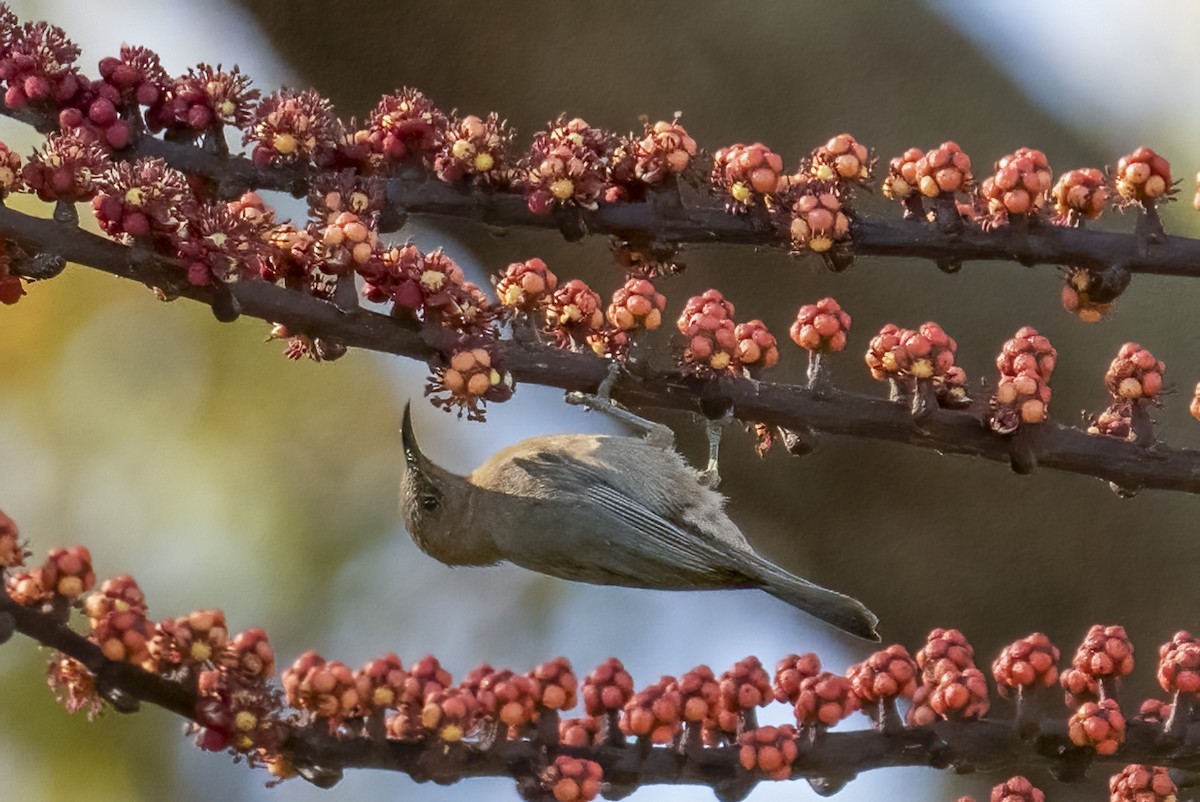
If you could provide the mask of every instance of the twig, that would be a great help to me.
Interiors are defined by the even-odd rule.
[[[800,386],[761,383],[737,377],[703,382],[674,370],[623,377],[612,395],[629,406],[694,410],[732,405],[734,418],[790,429],[902,443],[943,453],[962,454],[1003,462],[1011,461],[1012,443],[982,427],[980,410],[934,410],[918,423],[910,415],[908,407],[879,398],[827,389],[819,394]],[[446,344],[442,331],[361,309],[347,311],[313,297],[261,281],[244,281],[222,286],[222,293],[188,284],[183,268],[173,261],[93,235],[79,228],[0,207],[0,236],[17,242],[30,252],[58,254],[66,260],[146,284],[169,297],[182,296],[226,310],[226,289],[236,312],[287,326],[289,330],[343,345],[427,360]],[[1079,429],[1048,423],[1030,428],[1026,439],[1038,466],[1097,477],[1127,489],[1163,489],[1200,493],[1200,451],[1162,446],[1146,447],[1127,441],[1089,435]],[[516,380],[574,391],[594,391],[608,374],[608,362],[589,354],[569,352],[546,346],[505,341],[499,351]]]
[[[928,259],[940,265],[976,261],[999,261],[1029,265],[1070,265],[1102,269],[1118,263],[1131,272],[1184,277],[1200,277],[1200,240],[1162,235],[1149,249],[1138,235],[1056,226],[1040,221],[1018,237],[1006,226],[987,231],[970,225],[948,232],[939,224],[920,221],[859,218],[852,227],[852,254]],[[658,242],[664,245],[721,244],[788,247],[788,240],[759,218],[727,214],[718,199],[699,196],[682,205],[675,190],[650,187],[648,200],[603,204],[595,211],[580,210],[580,219],[587,233]],[[474,189],[446,184],[427,173],[409,171],[402,177],[382,177],[387,205],[379,223],[382,231],[397,230],[409,214],[472,220],[499,227],[561,228],[555,216],[533,214],[519,191]],[[225,198],[256,189],[282,191],[301,198],[321,171],[312,166],[263,167],[242,156],[216,154],[190,144],[141,135],[132,146],[112,154],[115,159],[160,158],[181,171],[213,178]],[[0,108],[1,112],[46,132],[57,130],[57,122],[51,117],[26,110],[16,113]]]
[[[1200,724],[1194,723],[1174,737],[1165,737],[1162,726],[1130,719],[1125,743],[1115,755],[1104,756],[1072,745],[1066,734],[1065,717],[1037,721],[1036,736],[1022,739],[1015,724],[998,720],[946,721],[887,734],[871,730],[829,733],[812,743],[804,739],[792,775],[820,783],[831,777],[843,782],[866,770],[901,766],[924,766],[968,771],[1025,772],[1042,767],[1065,779],[1080,780],[1092,762],[1115,766],[1138,762],[1200,772]],[[448,783],[471,777],[515,776],[523,767],[543,765],[554,753],[598,761],[607,779],[631,786],[662,784],[696,784],[749,790],[755,780],[739,764],[737,747],[703,748],[686,757],[670,746],[641,749],[612,744],[590,747],[549,747],[535,740],[505,741],[490,749],[477,749],[468,744],[448,745],[436,739],[419,742],[400,742],[359,736],[331,735],[324,724],[308,726],[284,722],[283,753],[302,773],[323,783],[336,782],[345,769],[366,768],[403,772],[421,781]],[[18,632],[80,661],[111,689],[163,708],[190,720],[196,720],[197,697],[193,689],[132,665],[105,659],[98,646],[60,622],[53,614],[21,606],[0,591],[0,616],[10,616]]]

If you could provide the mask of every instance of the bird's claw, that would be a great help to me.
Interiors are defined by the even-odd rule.
[[[620,374],[621,366],[613,362],[609,367],[608,376],[599,386],[596,395],[575,391],[566,393],[564,400],[570,404],[584,407],[607,415],[641,432],[651,444],[664,448],[672,448],[674,444],[674,434],[670,428],[642,417],[619,405],[611,399],[611,390]]]
[[[706,468],[700,472],[700,482],[710,488],[715,490],[721,482],[718,465],[719,449],[724,427],[733,420],[732,411],[728,409],[723,417],[715,420],[706,420],[706,430],[709,446],[709,459]]]

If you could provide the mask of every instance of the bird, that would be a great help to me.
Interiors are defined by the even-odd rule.
[[[758,588],[816,618],[860,638],[878,641],[877,617],[855,599],[793,575],[758,554],[724,510],[725,497],[714,489],[707,473],[695,470],[674,447],[671,429],[643,419],[605,399],[585,395],[574,402],[602,409],[613,407],[620,418],[642,423],[647,436],[572,434],[535,436],[498,451],[468,476],[455,474],[429,460],[419,448],[408,404],[404,408],[401,436],[406,469],[400,484],[401,513],[408,532],[422,552],[450,566],[484,566],[507,562],[550,576],[583,583],[667,590],[704,590]]]

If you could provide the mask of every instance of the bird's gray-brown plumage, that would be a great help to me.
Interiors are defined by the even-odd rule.
[[[505,561],[555,577],[596,584],[672,590],[758,588],[832,625],[863,638],[877,640],[877,618],[858,601],[795,576],[759,556],[724,511],[724,497],[701,482],[699,474],[676,451],[633,436],[558,435],[529,438],[494,454],[467,478],[438,467],[420,452],[406,407],[402,432],[407,469],[401,484],[402,511],[408,530],[422,551],[449,565],[486,565]]]

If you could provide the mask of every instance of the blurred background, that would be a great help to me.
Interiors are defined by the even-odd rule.
[[[718,672],[750,653],[771,667],[786,652],[817,651],[835,672],[871,651],[757,593],[671,594],[577,586],[508,568],[450,570],[419,553],[402,529],[394,500],[401,466],[396,430],[403,401],[421,396],[425,366],[376,354],[352,353],[336,364],[289,363],[256,320],[219,326],[204,306],[160,303],[140,286],[74,267],[0,312],[0,503],[40,555],[51,545],[87,544],[101,576],[131,572],[144,587],[154,618],[220,605],[234,628],[265,627],[284,666],[309,647],[354,666],[393,649],[407,664],[431,652],[458,678],[483,661],[521,671],[563,653],[582,675],[610,654],[622,658],[640,685],[706,662]],[[1143,143],[1168,156],[1185,186],[1163,217],[1169,233],[1200,235],[1189,197],[1197,164],[1198,9],[1170,2],[959,3],[667,2],[655,4],[282,2],[177,4],[113,0],[105,3],[13,2],[20,18],[58,23],[83,47],[86,72],[125,42],[154,48],[173,75],[199,62],[238,64],[267,92],[282,84],[316,86],[345,118],[365,116],[382,93],[415,85],[443,108],[507,116],[521,143],[562,110],[621,133],[683,110],[683,124],[705,149],[760,139],[790,166],[832,135],[846,130],[887,158],[955,138],[985,176],[992,161],[1024,144],[1045,150],[1055,171],[1108,164]],[[965,630],[985,670],[1002,645],[1037,629],[1047,632],[1069,658],[1090,623],[1124,623],[1135,643],[1140,665],[1126,687],[1126,711],[1152,693],[1156,646],[1196,623],[1197,498],[1156,491],[1121,500],[1100,481],[1048,472],[1020,478],[1003,466],[873,442],[826,438],[811,457],[754,457],[752,437],[730,426],[721,463],[731,513],[762,553],[807,577],[860,598],[881,616],[883,638],[917,649],[935,625]],[[661,286],[675,311],[686,297],[714,285],[738,305],[739,319],[762,318],[785,342],[773,381],[799,382],[806,360],[785,338],[797,307],[832,293],[854,317],[849,350],[833,364],[840,386],[880,394],[858,356],[879,326],[937,320],[959,343],[959,360],[971,377],[994,377],[994,353],[1020,325],[1035,325],[1059,348],[1053,412],[1062,421],[1106,405],[1102,374],[1121,343],[1133,339],[1164,360],[1177,391],[1158,414],[1160,436],[1173,445],[1200,447],[1200,429],[1186,413],[1191,388],[1200,374],[1200,339],[1187,330],[1196,289],[1186,282],[1136,276],[1112,320],[1088,326],[1061,310],[1056,270],[987,262],[947,277],[928,262],[863,258],[846,274],[829,274],[819,260],[716,246],[686,251],[687,272]],[[43,686],[45,655],[20,637],[0,650],[0,777],[24,799],[325,800],[392,796],[415,800],[516,799],[511,781],[478,779],[450,788],[418,786],[403,776],[353,771],[331,792],[295,780],[268,791],[265,776],[193,748],[175,717],[155,709],[88,722],[66,714]],[[584,278],[605,296],[622,281],[602,237],[568,245],[550,231],[513,231],[500,238],[473,225],[417,221],[396,236],[446,250],[480,281],[509,262],[540,255],[559,276]],[[565,406],[556,392],[522,386],[511,403],[491,408],[487,425],[469,424],[417,403],[417,427],[429,455],[464,473],[501,446],[538,432],[613,430],[606,421]],[[870,772],[849,785],[837,799],[949,800],[967,792],[983,799],[1003,776],[964,777],[918,769]],[[1070,788],[1031,774],[1053,800],[1104,799],[1105,771]],[[664,417],[693,461],[703,459],[702,427],[684,415]],[[816,799],[804,781],[757,787],[752,800]],[[636,800],[711,799],[707,789],[649,787]],[[28,129],[0,119],[0,136],[26,156],[37,142]],[[865,199],[865,212],[899,216],[879,198]],[[1111,215],[1100,225],[1131,230],[1133,218]],[[789,712],[777,705],[763,718],[784,721]]]

